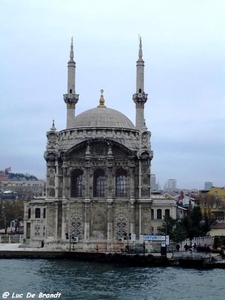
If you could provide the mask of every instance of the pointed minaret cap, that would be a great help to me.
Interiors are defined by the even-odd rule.
[[[70,57],[70,61],[74,61],[74,56],[73,43],[73,36],[71,39],[71,44]]]
[[[143,60],[142,57],[143,57],[142,44],[142,40],[140,34],[139,37],[139,51],[138,60]]]
[[[107,107],[103,104],[105,104],[105,100],[103,94],[104,90],[102,89],[100,90],[101,94],[99,102],[98,108],[104,108]]]

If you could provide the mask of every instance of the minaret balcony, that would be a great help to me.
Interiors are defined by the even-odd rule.
[[[68,104],[76,104],[78,102],[79,98],[79,94],[64,94],[63,97],[65,103]]]
[[[147,102],[148,96],[149,95],[143,92],[141,93],[137,93],[133,94],[133,99],[134,103],[143,103],[143,104]]]

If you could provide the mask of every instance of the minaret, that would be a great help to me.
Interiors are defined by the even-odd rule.
[[[146,103],[148,96],[144,91],[144,61],[142,58],[143,53],[142,52],[142,41],[140,36],[139,49],[139,53],[137,62],[136,67],[137,65],[136,82],[136,92],[133,96],[133,100],[136,105],[136,125],[137,129],[141,130],[144,126],[146,128],[144,116],[144,104]]]
[[[67,94],[64,94],[63,97],[65,102],[67,106],[67,129],[73,127],[73,122],[75,115],[75,106],[79,99],[79,95],[75,93],[75,74],[76,64],[74,60],[73,40],[73,38],[72,37],[71,42],[70,59],[68,63],[68,81]]]

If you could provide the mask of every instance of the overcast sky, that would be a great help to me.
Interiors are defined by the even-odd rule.
[[[97,106],[100,95],[100,89],[104,89],[104,94],[107,107],[119,110],[135,122],[135,106],[132,100],[132,96],[136,88],[136,63],[138,52],[138,35],[141,35],[143,44],[143,57],[145,61],[145,91],[148,95],[148,101],[145,106],[145,115],[147,126],[152,134],[152,148],[154,155],[152,162],[152,173],[156,174],[157,181],[163,186],[168,179],[176,178],[178,188],[204,188],[204,181],[211,181],[216,186],[225,186],[225,67],[225,1],[189,0],[185,1],[159,0],[116,0],[112,1],[100,0],[32,0],[1,0],[0,9],[0,35],[1,39],[0,74],[1,121],[0,132],[1,141],[0,152],[0,171],[10,166],[13,172],[30,173],[41,179],[45,179],[46,170],[43,155],[46,145],[46,133],[50,128],[54,118],[57,130],[64,130],[66,122],[66,106],[63,100],[63,94],[67,92],[67,63],[69,59],[70,41],[73,36],[76,66],[76,91],[80,96],[76,109],[76,114]]]

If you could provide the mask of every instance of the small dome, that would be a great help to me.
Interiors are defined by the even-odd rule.
[[[132,122],[125,115],[118,111],[113,109],[108,108],[104,106],[104,108],[100,105],[96,108],[90,109],[76,116],[74,119],[73,127],[76,128],[101,128],[105,127],[112,128],[137,129],[136,128]]]

